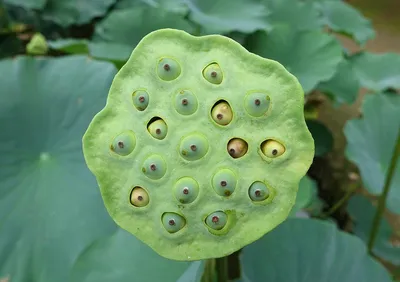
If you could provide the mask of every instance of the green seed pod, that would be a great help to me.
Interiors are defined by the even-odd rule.
[[[171,58],[162,58],[158,63],[157,69],[157,73],[160,78],[165,81],[170,81],[174,80],[180,76],[181,72],[181,67],[179,63],[175,60]]]
[[[252,54],[232,39],[221,35],[193,36],[183,31],[171,29],[161,29],[146,35],[135,48],[128,61],[119,71],[112,83],[106,105],[93,119],[83,138],[83,152],[88,166],[96,177],[106,209],[116,223],[164,257],[181,261],[191,261],[226,256],[253,242],[272,230],[288,217],[295,202],[299,182],[309,169],[314,156],[314,143],[304,119],[304,93],[299,81],[278,62]],[[110,144],[119,144],[112,138],[130,129],[136,138],[135,145],[131,141],[127,157],[118,156],[118,152],[127,153],[120,149],[116,152],[109,152]],[[168,132],[163,142],[149,135],[147,128],[150,118],[161,116],[168,126]],[[144,207],[134,206],[129,198],[135,185],[145,188],[151,201]],[[146,88],[149,103],[143,112],[133,106],[129,91],[138,91]],[[256,180],[264,182],[270,195],[262,201],[253,200],[249,189]],[[180,95],[188,98],[188,105],[198,104],[192,115],[180,109],[182,102]],[[231,170],[235,175],[227,174],[227,186],[214,176],[222,169]],[[224,187],[230,188],[232,178],[237,181],[231,196],[220,195]],[[264,107],[268,95],[270,103],[267,109],[251,105],[251,97],[260,98],[260,106]],[[217,225],[212,220],[214,211],[219,216]],[[187,184],[190,193],[184,195],[183,184]],[[185,182],[181,178],[194,179],[197,184]],[[221,119],[217,118],[218,113],[226,114]],[[175,219],[175,224],[169,225],[169,219]],[[194,192],[198,186],[198,194],[194,198]],[[260,97],[253,93],[262,93]]]
[[[269,158],[275,158],[281,156],[285,151],[285,147],[280,143],[274,140],[267,140],[262,143],[261,148],[262,153]]]
[[[227,102],[218,102],[212,109],[211,114],[212,118],[217,124],[222,125],[227,125],[231,122],[233,118],[233,114],[232,110],[230,106]]]
[[[110,149],[117,154],[123,156],[129,155],[135,148],[136,144],[136,139],[135,134],[131,131],[125,131],[114,138],[111,145],[110,144]]]
[[[187,90],[182,90],[177,94],[176,94],[174,102],[174,106],[176,110],[179,114],[186,115],[190,115],[196,112],[198,108],[198,101],[196,97],[191,91]]]
[[[144,111],[147,107],[149,103],[149,95],[147,91],[143,90],[138,90],[134,92],[133,91],[132,97],[133,105],[140,111]]]
[[[250,187],[248,193],[252,201],[263,201],[269,197],[270,195],[269,189],[268,188],[265,183],[264,183],[260,181],[255,181]]]
[[[162,223],[165,229],[170,233],[175,233],[182,229],[185,226],[186,222],[185,218],[177,213],[167,212],[162,215]]]
[[[199,193],[199,185],[197,181],[190,177],[184,177],[180,179],[179,179],[175,185],[174,190],[174,194],[176,198],[180,203],[187,204],[192,203],[197,197]]]
[[[189,135],[182,139],[179,149],[180,155],[185,159],[189,161],[193,161],[198,160],[204,157],[209,149],[209,144],[205,136],[201,134],[196,133],[192,133],[194,134]]]
[[[223,228],[224,228],[228,221],[228,217],[225,212],[220,211],[216,211],[207,216],[206,221],[207,226],[215,230],[220,230]]]
[[[260,117],[266,114],[268,111],[270,104],[270,98],[267,94],[263,93],[255,92],[257,93],[250,93],[246,95],[244,102],[244,107],[248,114],[254,117]]]
[[[221,84],[221,83],[223,79],[223,75],[222,71],[220,67],[217,63],[212,63],[205,67],[203,71],[203,77],[209,82],[213,84]]]
[[[236,187],[237,183],[237,177],[233,171],[229,169],[221,169],[214,175],[212,181],[212,185],[216,193],[221,196],[230,196],[234,191]]]
[[[26,49],[27,54],[36,55],[45,55],[48,51],[48,45],[45,37],[40,33],[35,33],[32,37],[29,43],[27,44]]]
[[[164,120],[160,119],[155,119],[157,120],[152,121],[149,123],[147,128],[150,134],[155,138],[160,140],[164,139],[167,134],[168,130],[167,125]]]
[[[159,155],[150,155],[144,162],[142,167],[142,171],[145,175],[151,179],[155,179],[154,180],[162,178],[165,174],[167,169],[167,165],[164,159]]]
[[[149,196],[147,192],[143,188],[139,187],[134,187],[131,193],[131,197],[130,198],[131,204],[137,207],[143,207],[149,204]]]

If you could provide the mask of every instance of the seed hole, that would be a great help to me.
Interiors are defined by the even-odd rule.
[[[279,142],[271,139],[264,141],[261,144],[260,148],[262,153],[269,158],[275,158],[281,156],[286,150],[284,146]]]
[[[159,140],[161,140],[165,138],[168,132],[168,127],[164,120],[159,117],[153,117],[147,124],[147,129],[151,136]]]
[[[224,126],[228,125],[232,120],[233,118],[233,112],[228,102],[224,100],[218,100],[214,105],[211,110],[211,116],[214,121],[218,124]]]
[[[143,207],[149,204],[149,196],[147,192],[144,188],[137,186],[135,186],[132,190],[131,192],[130,199],[131,204],[137,207]]]
[[[227,145],[227,150],[229,154],[232,158],[238,158],[242,157],[247,153],[248,149],[248,143],[244,140],[240,138],[234,138],[230,140]]]

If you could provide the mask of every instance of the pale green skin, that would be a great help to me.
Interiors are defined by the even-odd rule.
[[[106,208],[117,224],[147,244],[162,256],[170,259],[190,261],[225,256],[260,238],[287,218],[295,202],[299,182],[310,166],[314,155],[314,142],[305,122],[303,113],[304,95],[298,80],[278,62],[262,58],[245,50],[240,44],[224,36],[214,35],[195,37],[183,31],[165,29],[153,32],[144,37],[113,81],[105,108],[95,116],[83,138],[83,149],[88,166],[97,178]],[[210,147],[206,155],[198,161],[186,161],[178,154],[180,139],[192,132],[200,132],[208,138]],[[258,118],[249,116],[244,109],[244,98],[247,92],[252,90],[266,91],[270,96],[270,107],[266,115]],[[212,186],[212,175],[220,168],[229,168],[235,172],[238,179],[237,188],[230,197],[217,196]],[[175,199],[173,187],[176,181],[183,176],[193,177],[199,184],[199,194],[195,201],[189,204],[181,204]],[[143,161],[149,154],[159,154],[165,158],[168,167],[165,176],[158,180],[149,179],[140,171]],[[193,115],[180,115],[173,107],[175,94],[182,89],[190,89],[199,100],[198,109]],[[136,146],[129,156],[118,156],[109,149],[113,138],[125,130],[134,130],[136,137]],[[181,74],[176,80],[164,81],[157,76],[157,62],[163,56],[172,57],[178,61],[181,67]],[[211,108],[220,99],[228,100],[233,110],[233,121],[227,126],[218,125],[211,119]],[[162,224],[161,217],[164,212],[176,212],[186,217],[186,227],[173,234],[168,233]],[[264,202],[255,204],[248,196],[248,189],[255,180],[265,181],[270,187],[271,196]],[[219,210],[228,211],[228,224],[221,230],[211,233],[204,222],[208,214]],[[154,139],[147,131],[147,122],[155,116],[161,117],[168,124],[168,135],[162,140]],[[260,143],[271,138],[281,142],[286,148],[285,153],[273,159],[263,156],[260,149]],[[249,147],[245,156],[235,159],[229,156],[226,147],[229,140],[235,137],[245,138]],[[215,61],[221,67],[224,77],[220,85],[210,84],[202,75],[203,68]],[[131,189],[136,186],[141,186],[149,192],[150,201],[147,206],[138,208],[130,204],[129,198]],[[132,93],[138,89],[147,89],[151,101],[145,111],[138,111],[132,104]]]

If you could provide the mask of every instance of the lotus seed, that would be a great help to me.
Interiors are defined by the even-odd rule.
[[[137,110],[142,111],[144,111],[147,107],[149,103],[149,94],[144,90],[136,90],[132,95],[132,99],[133,103]]]
[[[232,158],[239,158],[243,156],[247,153],[248,147],[248,146],[247,142],[242,139],[238,138],[233,138],[228,142],[227,147],[228,152]]]
[[[136,145],[136,139],[135,134],[131,131],[127,131],[120,134],[116,137],[114,139],[111,145],[110,146],[111,150],[117,154],[123,156],[129,155],[134,149]]]
[[[197,133],[194,133],[182,139],[179,150],[180,150],[180,155],[185,159],[189,161],[192,161],[200,159],[205,156],[209,148],[209,144],[206,138],[202,135]]]
[[[275,158],[281,156],[285,151],[285,147],[280,143],[274,140],[265,140],[261,145],[261,150],[264,155],[270,158]]]
[[[167,212],[162,215],[162,222],[165,229],[170,233],[175,233],[182,229],[185,226],[186,222],[185,218],[177,213]]]
[[[232,121],[233,115],[232,109],[228,103],[224,101],[220,101],[222,102],[217,102],[212,109],[211,114],[212,118],[217,124],[222,125],[227,125]]]
[[[190,177],[183,177],[176,182],[174,189],[174,194],[176,198],[179,202],[184,204],[188,204],[194,201],[197,197],[199,193],[199,185],[197,181]]]
[[[203,71],[203,77],[209,82],[213,84],[219,84],[221,83],[223,79],[223,75],[222,71],[220,67],[217,63],[212,63],[205,67]]]
[[[167,166],[165,160],[159,155],[152,155],[145,160],[142,167],[142,171],[145,175],[151,179],[159,179],[163,177],[165,175]]]
[[[221,169],[214,175],[212,181],[212,185],[216,193],[221,196],[230,196],[234,191],[236,187],[237,183],[237,177],[233,171],[229,169]]]
[[[191,91],[187,90],[181,90],[175,95],[174,106],[176,110],[179,114],[186,115],[190,115],[196,112],[198,108],[198,101],[196,97]]]
[[[162,80],[166,81],[170,81],[174,80],[179,77],[181,73],[181,69],[180,65],[175,59],[169,58],[164,58],[159,61],[157,71],[158,75]]]
[[[268,111],[270,104],[270,98],[267,94],[258,92],[254,92],[246,95],[244,105],[245,109],[250,116],[256,117],[260,117],[266,114]]]
[[[167,134],[168,130],[168,129],[167,125],[163,119],[159,119],[159,118],[149,122],[148,127],[148,132],[155,138],[161,140],[165,138]]]
[[[134,187],[131,193],[130,200],[131,204],[137,207],[142,207],[146,206],[149,202],[149,196],[147,192],[143,188],[139,187]]]
[[[206,221],[207,226],[215,230],[221,230],[226,225],[228,217],[227,218],[227,214],[221,211],[216,211],[207,216]]]
[[[248,194],[252,201],[263,201],[269,197],[270,193],[268,188],[265,183],[264,183],[260,181],[256,181],[250,186]]]

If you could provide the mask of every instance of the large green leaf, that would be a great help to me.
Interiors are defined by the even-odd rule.
[[[5,3],[11,5],[18,6],[16,7],[21,7],[27,9],[40,9],[44,8],[45,4],[46,4],[46,0],[4,0]]]
[[[372,223],[376,212],[376,209],[368,199],[360,195],[355,195],[349,201],[348,210],[354,221],[354,225],[353,232],[367,244],[372,227]],[[400,246],[396,246],[390,242],[390,238],[393,234],[393,230],[387,220],[384,217],[380,222],[379,230],[374,245],[373,252],[380,257],[396,265],[400,265]]]
[[[362,241],[355,236],[337,230],[336,226],[331,223],[310,219],[290,218],[274,230],[263,237],[259,240],[244,248],[240,258],[242,265],[243,274],[249,282],[269,281],[280,282],[352,282],[356,281],[369,282],[388,282],[392,281],[389,274],[382,265],[368,256],[365,246]]]
[[[79,258],[73,268],[71,281],[88,282],[107,282],[111,281],[126,282],[136,281],[145,282],[163,281],[164,282],[175,282],[183,275],[186,277],[185,282],[191,281],[196,282],[198,277],[202,270],[201,263],[197,262],[179,262],[167,259],[160,256],[149,247],[137,239],[131,234],[119,228],[114,234],[108,237],[100,239],[88,248]]]
[[[177,13],[173,13],[165,10],[149,7],[140,6],[135,8],[122,10],[115,10],[106,18],[96,26],[93,41],[104,41],[116,43],[125,44],[129,46],[133,49],[144,36],[153,31],[163,28],[175,28],[189,32],[193,32],[194,28],[189,22],[184,19],[183,15]]]
[[[312,135],[315,142],[315,155],[318,156],[322,156],[329,152],[333,149],[334,141],[331,131],[321,122],[317,120],[307,120],[306,122],[308,128]]]
[[[328,26],[334,31],[346,34],[352,37],[359,43],[363,45],[369,40],[375,36],[375,32],[372,25],[371,21],[365,18],[358,10],[347,3],[343,1],[322,1],[316,5],[322,14],[323,22]]]
[[[165,10],[177,13],[185,14],[188,10],[188,6],[184,4],[185,0],[121,0],[116,3],[115,9],[124,9],[141,6],[146,5],[156,8]]]
[[[106,13],[108,9],[116,0],[83,0],[48,0],[45,7],[43,11],[43,17],[62,26],[68,26],[74,24],[85,24],[90,22],[94,17],[102,16]]]
[[[365,97],[362,107],[363,118],[348,121],[344,129],[347,140],[346,156],[358,166],[364,184],[370,193],[377,195],[381,193],[383,188],[388,168],[394,149],[397,135],[400,128],[400,96],[396,94],[371,94]],[[393,212],[400,214],[400,159],[397,166],[390,188],[389,195],[387,201],[387,207]]]
[[[0,277],[10,276],[11,282],[66,282],[71,267],[81,251],[98,238],[113,232],[116,228],[105,209],[95,179],[86,167],[81,148],[82,136],[93,115],[104,106],[108,90],[116,71],[111,64],[92,61],[85,57],[70,57],[55,59],[36,59],[25,57],[0,61],[0,72],[8,74],[0,77],[0,156]]]
[[[326,34],[321,31],[297,31],[287,25],[278,25],[269,33],[262,31],[258,31],[248,38],[246,46],[250,51],[267,58],[276,60],[282,64],[293,74],[298,78],[306,94],[316,87],[319,82],[330,79],[334,74],[342,58],[342,50],[340,45],[335,38]]]
[[[261,4],[254,0],[232,0],[228,1],[224,0],[185,0],[190,10],[190,19],[200,25],[206,33],[224,33],[232,31],[239,31],[247,33],[255,31],[259,29],[264,29],[269,26],[266,17],[268,13],[264,5]]]
[[[392,53],[377,54],[366,52],[362,52],[351,57],[351,62],[356,74],[358,77],[362,86],[375,91],[383,91],[389,88],[400,88],[400,54]]]
[[[291,216],[295,216],[296,212],[300,211],[300,210],[308,207],[311,203],[317,196],[317,185],[315,181],[306,175],[301,180],[299,184],[298,193],[297,193],[295,205],[293,207],[291,212]]]

